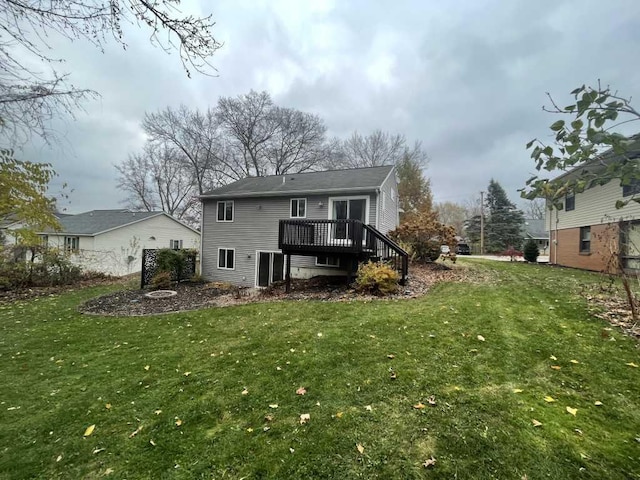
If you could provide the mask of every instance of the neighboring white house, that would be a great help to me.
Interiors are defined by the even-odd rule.
[[[60,248],[68,254],[71,261],[85,270],[97,271],[116,276],[127,275],[141,270],[142,250],[158,248],[187,248],[200,249],[200,232],[182,223],[164,212],[134,212],[127,210],[94,210],[76,215],[58,215],[62,230],[58,232],[38,232],[42,238],[45,245],[52,248]],[[8,243],[12,242],[10,231],[14,228],[19,228],[19,223],[7,226],[5,237]]]

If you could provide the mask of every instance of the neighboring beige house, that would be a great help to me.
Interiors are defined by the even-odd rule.
[[[583,192],[565,196],[562,209],[547,210],[545,223],[550,233],[550,263],[589,270],[610,272],[615,270],[615,258],[619,252],[625,269],[640,270],[640,203],[630,202],[622,208],[616,209],[616,201],[620,200],[625,201],[640,194],[640,181],[636,180],[627,185],[621,185],[620,179],[614,179],[603,185],[597,185],[587,189]],[[579,177],[587,169],[597,170],[603,164],[620,160],[612,152],[605,152],[602,156],[587,165],[563,174],[555,179],[564,181]],[[627,153],[627,158],[640,158],[640,141],[636,140]]]
[[[523,228],[523,236],[524,240],[523,245],[529,240],[533,240],[536,244],[541,255],[548,255],[549,249],[549,233],[545,227],[545,219],[526,219]]]
[[[121,276],[141,271],[142,249],[165,248],[187,248],[200,249],[200,232],[182,223],[164,212],[134,212],[127,210],[94,210],[76,215],[59,215],[59,221],[63,229],[58,232],[38,232],[47,246],[63,250],[68,254],[71,261],[85,270],[97,271],[116,276]],[[5,229],[6,242],[11,243],[11,228],[18,228],[20,224],[12,224]]]

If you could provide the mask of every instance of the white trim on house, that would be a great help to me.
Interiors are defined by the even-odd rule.
[[[292,198],[290,199],[289,208],[289,212],[290,218],[305,219],[307,216],[307,210],[308,202],[306,197],[298,197],[296,198]],[[300,215],[293,216],[292,213],[293,202],[297,200],[298,204],[297,212],[299,212],[300,204],[298,203],[302,200],[304,200],[304,215],[302,216],[298,216]]]
[[[217,223],[233,223],[235,219],[235,204],[234,200],[220,200],[216,202],[216,208],[215,217]],[[232,207],[231,216],[231,220],[226,220],[226,215],[227,203],[231,203]],[[224,216],[223,214],[224,219],[222,220],[219,219],[219,206],[222,202],[225,206],[224,207]]]
[[[231,271],[235,270],[236,266],[237,259],[236,258],[236,249],[234,248],[222,247],[222,246],[217,248],[217,261],[216,263],[217,269],[222,270],[231,270]],[[227,262],[227,253],[229,250],[233,251],[233,268],[224,267],[220,267],[220,252],[221,250],[225,250],[225,257],[224,255],[225,263],[226,266]]]
[[[365,219],[364,223],[369,224],[370,204],[370,195],[361,195],[359,196],[340,196],[328,197],[328,219],[331,220],[333,219],[332,215],[333,211],[333,202],[336,201],[355,200],[359,200],[363,199],[366,201],[365,206]]]

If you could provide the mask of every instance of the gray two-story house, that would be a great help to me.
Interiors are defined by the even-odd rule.
[[[351,275],[356,271],[358,262],[370,259],[391,261],[398,269],[405,280],[407,272],[407,254],[385,234],[397,226],[399,206],[397,177],[393,166],[376,167],[246,178],[203,194],[200,198],[202,202],[201,272],[204,278],[210,281],[222,281],[249,287],[261,287],[289,278],[307,278],[317,275]]]

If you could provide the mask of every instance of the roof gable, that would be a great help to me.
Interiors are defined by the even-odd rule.
[[[107,231],[122,227],[147,219],[161,215],[165,215],[165,213],[160,211],[152,212],[134,212],[127,210],[94,210],[74,215],[61,215],[57,218],[62,228],[59,233],[82,235],[95,235]]]
[[[303,173],[257,177],[249,177],[211,191],[204,193],[200,199],[213,198],[225,198],[275,196],[309,193],[336,193],[342,191],[372,191],[381,186],[394,168],[391,164],[384,166]]]

